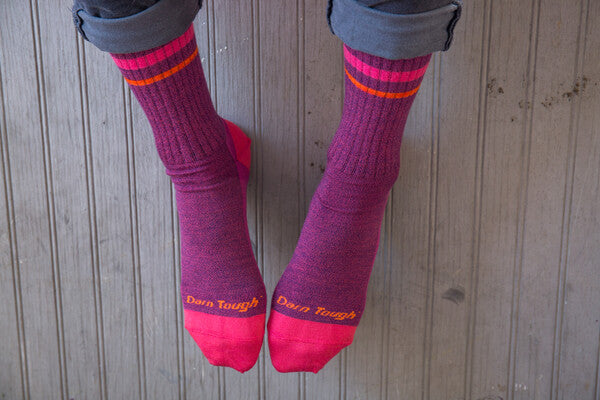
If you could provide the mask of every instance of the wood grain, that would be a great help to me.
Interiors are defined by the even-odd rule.
[[[486,110],[481,122],[483,130],[483,167],[482,172],[480,232],[477,253],[477,279],[474,291],[474,307],[471,362],[469,395],[474,399],[485,398],[505,398],[508,392],[509,364],[511,349],[511,314],[516,311],[513,297],[518,284],[517,251],[520,242],[521,218],[523,211],[522,196],[526,189],[526,179],[523,175],[528,158],[526,148],[531,110],[532,80],[529,74],[534,49],[531,42],[531,31],[520,28],[532,24],[534,1],[522,2],[517,1],[501,7],[493,1],[489,4],[491,16],[488,41],[489,48],[483,80],[485,87],[483,106]]]
[[[572,98],[572,113],[569,130],[573,155],[569,179],[572,186],[570,190],[569,208],[565,214],[567,226],[566,245],[563,251],[565,260],[563,306],[561,321],[559,356],[555,358],[556,374],[553,391],[553,399],[567,399],[571,398],[596,400],[600,394],[598,375],[599,371],[600,331],[600,291],[600,275],[598,271],[600,264],[600,253],[597,245],[600,241],[600,137],[598,133],[600,101],[600,34],[598,26],[590,19],[600,11],[598,2],[589,1],[583,3],[579,23],[579,47],[575,62],[576,88]]]
[[[35,11],[38,21],[41,53],[44,66],[63,66],[59,68],[43,68],[43,94],[46,111],[49,178],[53,199],[51,209],[57,281],[57,294],[61,337],[65,378],[64,396],[77,398],[85,395],[101,398],[102,394],[98,344],[97,319],[93,311],[98,300],[94,286],[95,275],[94,262],[90,252],[91,246],[89,195],[87,183],[88,155],[85,142],[85,118],[82,91],[83,87],[80,71],[78,38],[69,25],[70,19],[62,10],[71,4],[67,1],[62,1],[59,8],[46,3],[39,3]],[[64,63],[65,58],[76,62]],[[74,111],[65,113],[65,109]]]
[[[19,51],[2,52],[3,95],[6,119],[3,123],[7,130],[6,151],[10,156],[7,163],[11,176],[11,188],[14,219],[10,216],[14,231],[11,238],[14,242],[13,261],[18,279],[12,286],[19,292],[20,303],[18,314],[23,321],[15,321],[21,328],[22,341],[21,350],[23,366],[24,397],[58,399],[65,395],[65,376],[62,331],[56,285],[58,281],[56,245],[53,218],[50,214],[54,212],[50,178],[51,174],[48,147],[48,121],[46,117],[46,105],[42,47],[36,10],[31,10],[29,4],[23,5],[11,2],[3,5],[2,14],[4,21],[12,21],[10,29],[2,30],[3,48],[13,47]],[[10,28],[3,21],[2,27]]]
[[[0,202],[2,209],[6,211],[0,214],[0,305],[0,330],[4,338],[0,343],[0,397],[13,398],[25,398],[26,374],[24,368],[23,322],[20,289],[20,278],[19,271],[15,257],[14,224],[14,216],[12,200],[12,185],[10,169],[8,162],[10,156],[7,144],[7,132],[5,100],[3,86],[3,74],[0,68],[0,113],[2,120],[0,126],[0,150],[2,184],[0,188]],[[0,44],[4,34],[0,25]],[[5,64],[3,58],[0,67]]]
[[[536,28],[535,57],[533,61],[533,89],[531,123],[529,135],[526,192],[523,226],[522,251],[520,255],[518,294],[518,315],[516,319],[514,366],[514,374],[509,382],[508,395],[518,399],[549,399],[552,395],[552,383],[555,374],[558,345],[556,337],[562,305],[565,264],[561,261],[564,250],[563,239],[567,227],[563,218],[566,206],[565,200],[570,197],[569,170],[572,154],[572,133],[569,128],[573,110],[568,96],[562,96],[576,85],[575,61],[579,44],[578,37],[581,1],[566,6],[562,3],[553,1],[541,1],[537,11],[538,24]]]
[[[441,54],[438,71],[440,78],[436,93],[438,108],[434,117],[437,121],[434,165],[436,169],[434,221],[432,265],[433,283],[431,295],[429,350],[425,394],[433,399],[441,398],[456,399],[466,397],[465,381],[468,364],[468,328],[472,314],[472,285],[474,245],[478,235],[477,212],[480,202],[478,190],[479,182],[481,130],[480,123],[481,92],[485,89],[481,82],[481,64],[485,57],[486,19],[487,2],[476,2],[467,7],[461,18],[463,23],[456,27],[453,46],[455,51]]]

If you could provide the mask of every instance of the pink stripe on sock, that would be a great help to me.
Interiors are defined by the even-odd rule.
[[[255,315],[251,317],[243,318],[229,317],[209,314],[191,310],[184,309],[185,324],[185,328],[191,331],[219,337],[241,340],[257,340],[262,342],[264,329],[265,317],[266,314]]]
[[[120,69],[133,70],[145,68],[155,64],[171,56],[180,50],[192,40],[194,36],[193,26],[192,24],[183,35],[164,45],[152,52],[136,58],[128,59],[121,59],[113,57],[116,64]]]
[[[427,69],[427,65],[419,69],[410,71],[391,71],[379,69],[365,63],[356,57],[348,50],[347,46],[344,45],[344,55],[347,61],[354,67],[363,74],[381,81],[394,82],[408,82],[419,78],[424,75]]]

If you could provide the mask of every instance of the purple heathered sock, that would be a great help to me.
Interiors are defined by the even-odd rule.
[[[266,304],[265,288],[253,254],[247,228],[245,195],[250,159],[250,140],[234,125],[221,119],[215,111],[205,81],[192,26],[182,36],[158,48],[132,54],[113,54],[113,58],[144,110],[153,130],[157,150],[175,187],[181,237],[181,293],[185,314],[185,326],[211,363],[231,367],[242,372],[252,367],[257,359],[263,339]]]
[[[312,200],[297,247],[289,264],[275,289],[268,328],[270,352],[274,366],[282,372],[301,371],[318,371],[344,347],[350,344],[364,309],[368,282],[378,246],[381,224],[389,192],[398,175],[402,134],[409,111],[430,59],[430,55],[407,60],[388,60],[363,53],[345,47],[346,89],[342,120],[328,151],[328,164],[321,182]]]

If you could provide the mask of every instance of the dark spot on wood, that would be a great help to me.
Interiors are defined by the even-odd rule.
[[[456,304],[459,304],[463,302],[465,298],[465,290],[461,286],[458,286],[447,289],[442,295],[442,298],[453,302]]]
[[[563,93],[563,97],[564,97],[570,100],[573,96],[576,96],[584,92],[587,86],[588,78],[584,76],[585,77],[579,78],[577,78],[570,92],[567,92]]]
[[[310,165],[312,167],[314,167],[315,164],[313,163],[315,162],[311,162]]]
[[[548,108],[552,106],[557,100],[556,98],[552,97],[548,97],[543,101],[540,103],[546,108]]]
[[[487,85],[488,95],[489,93],[490,97],[494,98],[499,94],[504,94],[504,92],[503,88],[498,85],[497,80],[496,78],[492,78],[488,84]]]
[[[531,107],[531,102],[526,100],[520,100],[518,104],[518,106],[522,109],[530,109]]]
[[[577,93],[574,92],[566,92],[562,94],[563,99],[564,98],[566,98],[570,101],[572,97]]]

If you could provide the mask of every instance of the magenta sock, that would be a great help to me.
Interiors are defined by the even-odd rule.
[[[214,110],[204,77],[192,26],[184,34],[167,44],[151,50],[128,54],[112,54],[113,58],[145,111],[154,132],[156,147],[175,188],[181,235],[181,292],[185,316],[185,326],[211,364],[231,367],[243,372],[251,368],[257,360],[263,339],[266,304],[265,288],[253,254],[246,224],[246,186],[248,181],[250,161],[250,140],[234,125],[221,119]]]
[[[274,292],[268,327],[271,359],[276,369],[282,372],[303,371],[317,372],[343,348],[351,343],[364,309],[368,282],[379,242],[380,229],[388,194],[398,175],[401,139],[407,116],[430,59],[430,55],[406,60],[389,60],[370,55],[345,47],[346,91],[342,120],[328,151],[328,164],[321,182],[312,200],[296,250]]]

